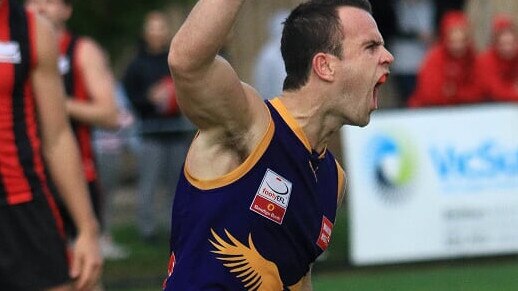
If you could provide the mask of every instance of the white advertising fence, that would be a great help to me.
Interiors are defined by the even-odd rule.
[[[383,111],[374,113],[368,126],[364,128],[344,127],[342,134],[342,143],[346,169],[348,174],[351,262],[357,265],[381,264],[475,256],[498,255],[518,253],[518,105],[499,104],[468,107]]]

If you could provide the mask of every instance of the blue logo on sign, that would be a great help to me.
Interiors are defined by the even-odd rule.
[[[518,186],[518,147],[512,148],[505,148],[493,140],[487,140],[469,149],[460,149],[452,145],[441,147],[433,147],[429,150],[430,156],[438,177],[442,183],[449,186],[453,191],[456,186],[460,190],[467,187],[468,185],[476,190],[481,190],[488,187],[514,187]]]
[[[399,201],[405,196],[405,187],[410,184],[414,177],[416,168],[416,159],[413,153],[413,148],[406,139],[386,134],[381,134],[376,136],[371,140],[368,148],[371,159],[369,163],[371,172],[379,188],[379,192],[388,200]]]

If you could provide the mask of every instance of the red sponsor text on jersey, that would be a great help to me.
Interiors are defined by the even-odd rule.
[[[333,223],[325,216],[323,216],[322,221],[322,223],[320,233],[316,243],[322,250],[326,250],[327,249],[329,245],[333,227]]]

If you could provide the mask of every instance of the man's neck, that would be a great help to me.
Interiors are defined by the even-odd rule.
[[[316,97],[320,95],[316,92],[311,92],[307,91],[303,92],[300,90],[296,92],[286,92],[282,95],[281,100],[286,108],[306,135],[312,149],[319,153],[320,153],[326,148],[331,136],[337,131],[338,126],[333,126],[329,116],[325,116],[325,112],[322,111],[322,107],[320,103],[323,99]]]

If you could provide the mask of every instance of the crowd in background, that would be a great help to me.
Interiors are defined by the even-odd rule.
[[[441,106],[490,102],[518,102],[518,36],[512,15],[498,14],[493,16],[491,27],[491,41],[482,49],[477,50],[474,44],[472,24],[463,10],[466,1],[399,0],[391,1],[379,1],[373,0],[374,16],[379,17],[378,22],[390,50],[396,59],[391,69],[400,107],[418,107]]]
[[[416,88],[408,103],[410,107],[436,106],[488,102],[507,102],[518,101],[518,50],[516,29],[511,18],[505,15],[499,15],[494,18],[492,28],[492,41],[486,50],[479,52],[475,51],[470,34],[469,22],[463,12],[448,12],[441,22],[440,32],[437,43],[428,51],[418,73],[417,84]]]
[[[374,15],[387,46],[396,59],[391,68],[391,82],[395,90],[396,107],[418,107],[441,106],[488,102],[518,102],[518,34],[512,15],[499,13],[492,17],[490,42],[482,49],[475,49],[472,24],[464,11],[469,1],[460,0],[452,1],[426,0],[371,0]],[[253,84],[266,100],[281,93],[285,73],[279,48],[283,13],[281,9],[268,20],[269,38],[258,54],[253,71]]]

